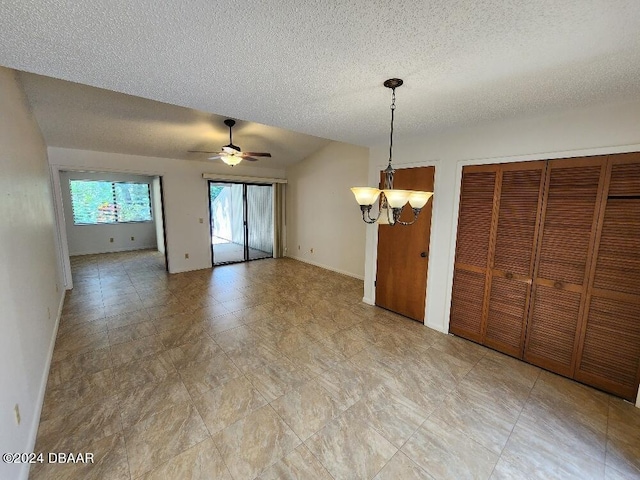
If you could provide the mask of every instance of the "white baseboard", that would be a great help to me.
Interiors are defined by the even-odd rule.
[[[117,253],[121,252],[142,250],[155,249],[157,250],[157,245],[154,244],[150,245],[132,247],[111,248],[107,250],[99,251],[88,251],[74,252],[70,252],[69,256],[78,256],[98,254],[111,253]]]
[[[55,345],[60,321],[66,293],[63,288],[60,300],[52,337],[51,339],[45,367],[41,381],[36,404],[36,410],[30,430],[28,440],[28,448],[25,452],[33,452],[35,447],[45,393]],[[21,479],[27,480],[29,475],[30,463],[24,463],[20,475]]]
[[[424,322],[425,326],[442,333],[447,334],[449,333],[447,328],[443,328],[443,327],[442,323],[432,324],[427,320]]]
[[[361,280],[364,280],[364,276],[357,275],[349,272],[331,267],[308,259],[290,255],[286,255],[286,258],[289,258],[309,264],[328,270],[344,275]]]
[[[363,302],[369,305],[375,306],[375,302],[370,298],[365,296],[362,300]]]

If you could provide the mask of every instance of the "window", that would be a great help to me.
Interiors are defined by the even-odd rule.
[[[70,180],[70,188],[74,222],[75,225],[105,224],[135,222],[144,222],[152,220],[149,184],[145,183],[99,181],[87,180]]]

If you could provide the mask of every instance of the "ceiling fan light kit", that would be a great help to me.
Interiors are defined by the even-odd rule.
[[[224,163],[232,167],[239,164],[242,160],[242,157],[234,155],[222,155],[220,158]]]
[[[401,79],[393,78],[384,82],[384,86],[392,90],[391,119],[389,156],[388,167],[384,170],[385,176],[385,185],[383,190],[371,187],[355,187],[351,189],[361,210],[363,220],[370,225],[374,223],[394,225],[398,224],[409,225],[415,223],[422,209],[432,196],[433,192],[407,190],[393,189],[393,178],[395,171],[392,166],[392,159],[395,105],[395,90],[404,83]],[[408,202],[413,212],[414,217],[412,221],[406,222],[400,220],[404,207]],[[378,214],[375,218],[371,216],[371,210],[378,197],[380,197],[380,206]]]

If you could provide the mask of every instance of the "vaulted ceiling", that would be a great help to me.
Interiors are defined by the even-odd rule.
[[[456,0],[394,1],[377,0],[261,1],[134,1],[8,0],[0,3],[0,65],[196,110],[175,112],[171,120],[187,130],[208,132],[211,113],[323,138],[363,145],[383,144],[388,134],[389,91],[381,85],[389,77],[402,77],[406,84],[398,90],[397,131],[400,135],[418,135],[490,120],[531,115],[640,96],[640,3],[636,0],[538,0],[489,0],[481,2]],[[193,134],[189,142],[195,146],[220,139]],[[102,107],[92,114],[124,115]],[[249,147],[263,150],[271,147],[251,143]],[[267,130],[251,135],[269,138]],[[163,135],[160,127],[148,135]],[[49,114],[45,123],[55,121]]]
[[[39,75],[21,72],[19,76],[47,145],[57,147],[189,160],[204,160],[211,155],[188,152],[192,150],[220,151],[221,147],[229,143],[229,129],[224,124],[225,117],[196,110]],[[233,128],[233,143],[238,145],[245,151],[265,151],[272,154],[272,158],[263,158],[251,167],[285,168],[305,158],[330,142],[328,140],[254,122],[238,121]]]

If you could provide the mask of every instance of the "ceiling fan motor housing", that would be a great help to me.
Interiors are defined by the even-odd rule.
[[[233,150],[238,153],[242,152],[241,151],[240,147],[237,146],[231,143],[222,147],[223,151],[226,151]],[[234,152],[230,152],[228,153],[232,153]]]

